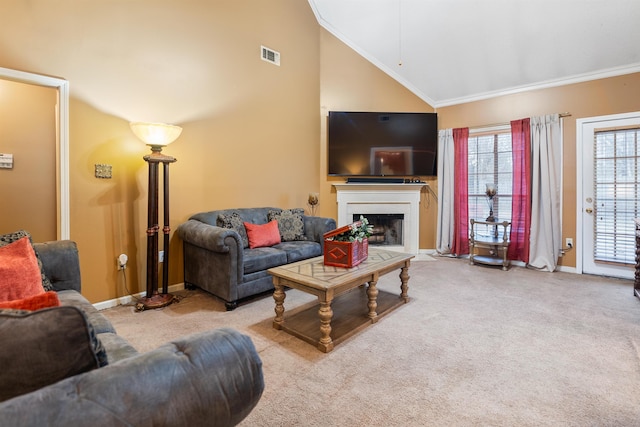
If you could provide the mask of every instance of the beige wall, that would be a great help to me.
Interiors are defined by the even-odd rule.
[[[129,292],[145,290],[147,186],[147,166],[142,157],[150,151],[131,132],[127,122],[134,120],[168,121],[183,127],[183,134],[164,151],[178,159],[171,167],[171,230],[197,211],[235,207],[268,206],[290,207],[305,206],[308,193],[319,188],[318,139],[319,72],[319,28],[308,3],[295,0],[251,0],[196,3],[185,9],[181,2],[158,3],[149,0],[147,6],[105,5],[78,8],[75,1],[63,1],[53,7],[44,2],[38,14],[18,0],[9,4],[15,22],[22,15],[21,25],[6,21],[0,31],[0,43],[10,47],[0,50],[0,67],[58,76],[70,80],[70,231],[80,250],[83,292],[93,303],[127,295],[122,274],[116,270],[116,255],[126,252],[130,261],[126,273]],[[182,282],[181,242],[171,232],[170,284]],[[30,44],[30,34],[23,34],[46,13],[52,17],[37,49]],[[259,59],[261,44],[281,52],[280,68]],[[112,180],[94,178],[94,164],[103,162],[113,166]],[[118,56],[119,69],[108,68],[116,61],[108,56]],[[177,53],[175,58],[160,57],[164,51]],[[57,53],[49,61],[40,60],[51,52]]]
[[[35,241],[55,240],[57,235],[56,198],[56,117],[57,91],[53,89],[16,82],[0,80],[0,153],[13,154],[14,164],[13,169],[0,169],[0,187],[2,191],[2,199],[0,211],[0,234],[25,229],[29,231]]]
[[[70,80],[70,169],[71,237],[80,246],[83,292],[93,303],[128,294],[121,274],[116,269],[116,255],[126,253],[131,258],[126,273],[129,292],[144,291],[146,245],[147,166],[141,158],[150,151],[130,133],[129,120],[157,120],[182,125],[184,134],[164,151],[178,159],[171,167],[171,229],[201,210],[254,206],[305,207],[308,192],[320,192],[319,215],[336,217],[337,211],[333,179],[326,176],[326,117],[329,110],[434,111],[431,107],[319,27],[307,2],[296,0],[250,0],[189,3],[189,9],[178,3],[144,0],[131,7],[121,4],[94,4],[81,8],[71,0],[57,2],[55,7],[39,2],[45,10],[36,14],[20,0],[9,0],[13,19],[0,21],[0,67],[58,76]],[[570,111],[574,115],[565,121],[565,148],[564,235],[575,237],[575,118],[640,110],[640,76],[633,75],[570,86],[536,91],[439,109],[439,127],[476,126],[554,112]],[[420,249],[435,247],[437,199],[426,192],[422,195]],[[179,239],[171,233],[170,284],[182,282],[182,253]],[[259,59],[261,43],[283,54],[280,68]],[[112,164],[113,178],[105,181],[94,177],[94,163]],[[31,26],[37,17],[53,15],[46,34]],[[37,45],[28,43],[33,33],[42,36]],[[576,265],[572,254],[563,260],[564,265]],[[148,11],[158,6],[160,11],[148,21]],[[161,55],[165,52],[174,54],[168,60]],[[434,180],[429,182],[435,192],[438,183]]]

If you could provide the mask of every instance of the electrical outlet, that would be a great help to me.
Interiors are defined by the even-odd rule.
[[[125,269],[128,261],[128,259],[127,255],[123,253],[118,256],[117,261],[118,270],[120,270]]]
[[[566,247],[571,248],[573,248],[573,238],[567,237],[565,243]]]
[[[164,262],[164,251],[159,251],[159,253],[158,262],[160,263]]]

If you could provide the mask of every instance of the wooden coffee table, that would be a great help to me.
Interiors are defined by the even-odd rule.
[[[399,306],[409,302],[408,287],[410,259],[415,256],[408,254],[369,247],[368,259],[354,268],[343,268],[324,265],[322,256],[270,269],[267,271],[273,276],[275,308],[274,328],[285,331],[318,347],[323,352],[330,352],[338,344]],[[286,322],[284,314],[285,286],[318,296],[318,300],[287,312]],[[399,269],[401,282],[399,295],[377,289],[376,285],[380,276]]]

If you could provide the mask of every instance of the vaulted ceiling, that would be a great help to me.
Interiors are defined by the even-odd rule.
[[[640,71],[640,0],[308,0],[320,25],[432,106],[439,107],[533,89],[573,83]]]

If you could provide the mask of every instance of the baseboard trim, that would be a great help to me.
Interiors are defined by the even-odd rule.
[[[113,299],[93,304],[94,307],[98,310],[102,310],[122,305],[131,303],[135,299],[141,298],[146,295],[146,291],[131,295],[129,295],[120,297]],[[180,283],[173,285],[169,286],[169,293],[179,291],[184,289],[184,283]]]
[[[571,273],[578,274],[582,274],[580,271],[579,273],[576,267],[562,266],[557,266],[557,271]]]
[[[439,255],[436,249],[419,249],[418,253],[418,257],[416,257],[416,260],[420,260],[419,257],[421,255],[427,255],[433,259],[441,255]],[[563,266],[559,265],[556,269],[556,271],[571,273],[576,274],[583,274],[578,271],[576,267],[567,266]],[[512,260],[511,263],[512,266],[527,268],[526,264],[521,261],[516,261]],[[464,255],[466,256],[457,257],[455,258],[468,258],[468,255]],[[455,257],[451,255],[444,255],[447,256]]]

